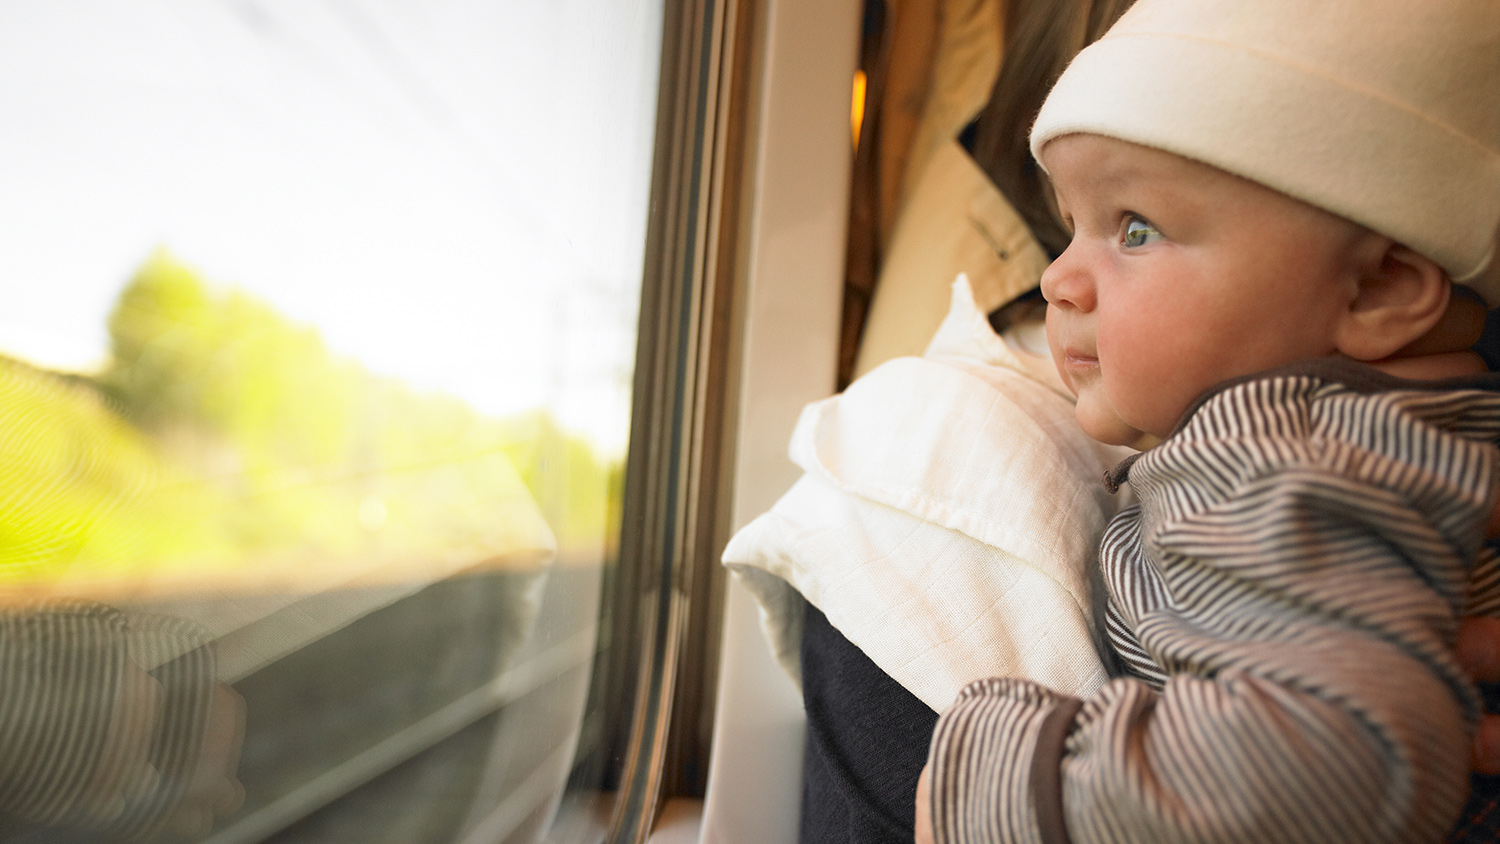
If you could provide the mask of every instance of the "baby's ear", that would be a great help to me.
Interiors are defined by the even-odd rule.
[[[1452,285],[1443,269],[1431,260],[1399,243],[1388,243],[1377,260],[1371,260],[1361,266],[1356,295],[1350,303],[1338,332],[1339,351],[1355,360],[1372,361],[1388,358],[1428,333],[1443,317],[1448,308]]]

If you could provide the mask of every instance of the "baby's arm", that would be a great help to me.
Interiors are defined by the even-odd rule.
[[[1462,606],[1466,566],[1480,533],[1488,480],[1464,488],[1462,501],[1411,502],[1374,485],[1366,487],[1315,465],[1256,488],[1233,489],[1222,506],[1148,526],[1144,534],[1157,546],[1159,568],[1111,585],[1114,592],[1170,589],[1171,598],[1129,622],[1147,653],[1171,676],[1159,693],[1140,680],[1116,680],[1088,702],[1073,700],[1020,680],[991,680],[972,685],[942,719],[933,739],[931,807],[937,842],[1047,841],[1393,841],[1438,840],[1455,818],[1465,796],[1467,735],[1475,702],[1449,651],[1456,611]],[[1435,478],[1417,475],[1407,493],[1431,494]],[[1465,466],[1493,464],[1493,449],[1484,446]]]
[[[82,600],[0,606],[0,773],[0,825],[38,829],[71,828],[117,840],[155,838],[163,829],[199,834],[213,814],[230,811],[242,793],[234,776],[243,719],[243,703],[230,688],[214,683],[214,656],[196,628],[182,620],[134,614]],[[137,662],[140,654],[186,652],[149,672]]]
[[[942,719],[933,739],[931,811],[936,842],[1070,841],[1074,844],[1129,842],[1380,842],[1437,841],[1451,825],[1463,803],[1465,778],[1463,716],[1449,692],[1389,652],[1366,664],[1390,689],[1350,686],[1300,688],[1296,678],[1271,677],[1250,668],[1224,671],[1213,677],[1175,676],[1161,695],[1137,680],[1116,680],[1088,702],[1070,699],[1023,680],[995,679],[970,687]],[[1341,656],[1361,663],[1373,655],[1356,649]],[[1398,702],[1382,694],[1398,689]]]
[[[1084,844],[1103,842],[1398,842],[1438,839],[1456,816],[1464,796],[1466,748],[1465,719],[1452,688],[1409,651],[1325,615],[1315,623],[1268,630],[1255,628],[1260,611],[1218,628],[1196,613],[1161,612],[1144,620],[1144,645],[1174,665],[1172,677],[1160,694],[1138,679],[1117,679],[1088,701],[1071,699],[1024,680],[996,679],[970,685],[940,721],[933,740],[932,810],[937,842],[1061,841]],[[1220,601],[1237,586],[1220,580],[1202,598]]]

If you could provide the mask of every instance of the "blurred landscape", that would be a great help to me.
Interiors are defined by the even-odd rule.
[[[99,371],[85,375],[52,371],[0,355],[0,589],[21,594],[85,590],[100,598],[208,590],[319,590],[378,569],[385,577],[420,578],[481,565],[532,567],[560,550],[587,549],[595,560],[613,536],[611,497],[618,499],[622,470],[619,458],[601,458],[588,440],[562,430],[544,409],[489,419],[451,395],[419,392],[329,351],[317,329],[295,323],[247,292],[215,286],[164,249],[148,257],[121,292],[108,318],[110,357]]]

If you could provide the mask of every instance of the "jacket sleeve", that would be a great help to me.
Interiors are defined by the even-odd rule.
[[[1440,840],[1459,814],[1466,794],[1468,734],[1477,709],[1472,688],[1455,665],[1450,647],[1486,501],[1442,500],[1417,477],[1401,495],[1317,465],[1250,481],[1219,505],[1167,522],[1139,525],[1136,510],[1120,514],[1105,547],[1129,554],[1131,542],[1149,541],[1168,600],[1129,621],[1143,649],[1167,676],[1160,690],[1139,679],[1115,679],[1086,702],[1062,696],[1027,681],[994,678],[969,685],[939,721],[931,748],[933,820],[940,844],[1012,842],[1403,842]],[[1146,582],[1111,582],[1111,589],[1147,588]]]

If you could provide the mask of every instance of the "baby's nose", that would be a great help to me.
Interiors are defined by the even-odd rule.
[[[1048,304],[1057,307],[1070,307],[1084,311],[1091,311],[1095,303],[1094,285],[1081,261],[1069,254],[1073,251],[1071,247],[1050,264],[1043,274],[1041,280],[1041,291]]]

